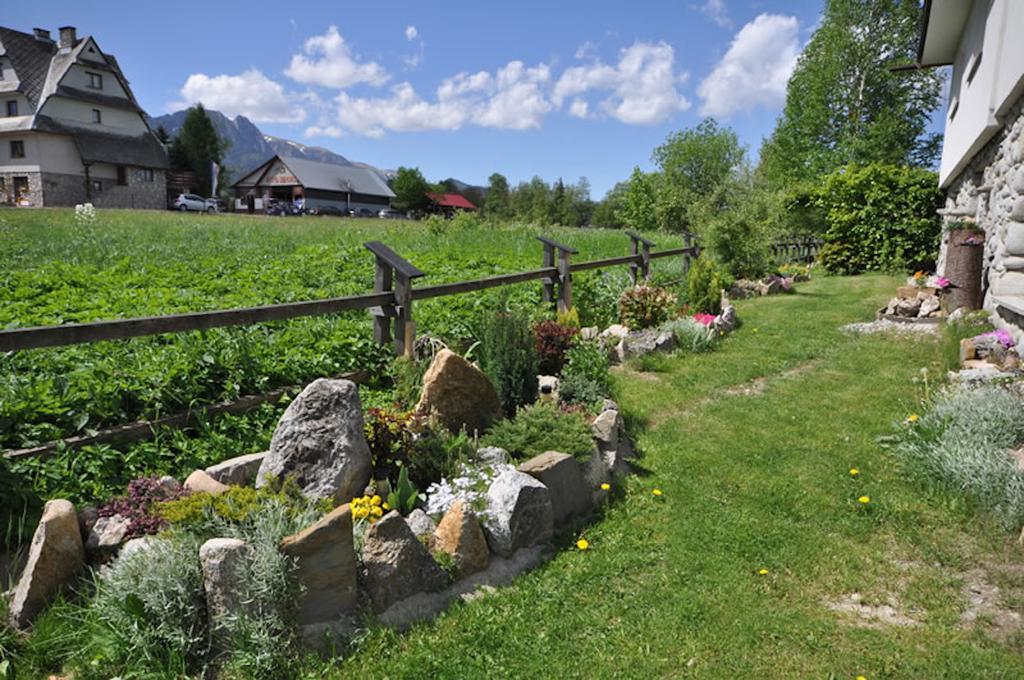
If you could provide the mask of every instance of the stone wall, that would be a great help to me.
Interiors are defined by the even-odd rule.
[[[49,207],[60,206],[73,206],[87,201],[84,175],[76,175],[57,173],[42,173],[44,205]]]
[[[1024,336],[1024,330],[1012,322],[1020,323],[1020,317],[1000,309],[996,301],[998,297],[1019,296],[1024,302],[1024,95],[1015,102],[1003,119],[1004,127],[982,149],[948,187],[942,223],[947,225],[959,220],[973,222],[985,232],[983,267],[984,309],[990,312],[995,326],[1007,328],[1020,339]],[[944,273],[949,236],[944,233],[937,270]]]
[[[0,176],[3,180],[3,188],[0,192],[0,204],[7,205],[13,205],[14,199],[14,177],[28,177],[29,189],[26,195],[34,206],[39,206],[43,205],[43,186],[40,173],[36,172],[6,172],[0,174]]]
[[[167,209],[166,174],[161,170],[153,170],[153,181],[147,181],[143,179],[143,169],[129,166],[127,174],[128,184],[124,186],[118,186],[114,181],[103,179],[103,190],[99,192],[92,192],[92,203],[98,208]]]

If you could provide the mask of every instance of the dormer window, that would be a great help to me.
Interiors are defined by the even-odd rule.
[[[18,116],[18,104],[17,100],[8,100],[6,103],[6,115],[9,117],[14,117]]]
[[[97,73],[87,72],[88,80],[89,78],[88,87],[90,88],[99,90],[103,89],[102,75]]]
[[[92,122],[95,124],[102,124],[102,115],[101,110],[97,109],[92,109]]]
[[[0,61],[0,80],[4,80],[4,65],[2,61]]]

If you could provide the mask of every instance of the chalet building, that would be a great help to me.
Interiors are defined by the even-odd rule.
[[[301,199],[305,208],[333,207],[345,210],[369,209],[375,213],[390,206],[390,202],[395,196],[384,180],[376,173],[363,167],[338,165],[288,157],[274,156],[247,174],[233,185],[237,201],[237,208],[243,210],[248,198],[253,197],[255,206],[258,210],[270,199],[292,202]]]
[[[36,28],[31,35],[0,26],[0,203],[28,206],[66,206],[90,202],[99,207],[165,209],[165,171],[168,165],[166,152],[149,127],[116,59],[102,51],[92,36],[78,37],[74,27],[60,27],[58,41],[52,39],[48,30]]]
[[[432,213],[443,215],[448,218],[452,218],[457,211],[473,211],[477,210],[477,206],[460,194],[448,193],[426,193],[430,203]]]
[[[962,246],[977,247],[962,239],[959,227],[972,225],[984,231],[980,268],[983,307],[990,312],[994,323],[1022,337],[1024,326],[1024,41],[1020,34],[1024,24],[1024,2],[1017,0],[926,0],[918,52],[919,67],[952,66],[949,96],[939,182],[947,197],[942,213],[945,229],[938,270],[945,273],[948,264],[962,259]]]

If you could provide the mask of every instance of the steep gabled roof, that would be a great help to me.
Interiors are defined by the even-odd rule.
[[[18,90],[27,98],[33,111],[37,109],[53,56],[58,49],[53,42],[39,40],[33,35],[24,33],[0,26],[0,41],[20,82]]]
[[[446,193],[442,194],[428,192],[427,195],[430,200],[440,207],[450,207],[471,210],[478,208],[471,202],[463,196],[459,194]]]

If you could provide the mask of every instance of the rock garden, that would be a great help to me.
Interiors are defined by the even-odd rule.
[[[457,352],[435,338],[421,337],[411,353],[393,363],[394,405],[365,407],[356,384],[344,379],[316,379],[291,401],[276,427],[268,451],[235,457],[177,479],[168,476],[136,478],[123,494],[96,507],[76,507],[66,499],[47,502],[6,609],[11,626],[26,631],[53,602],[77,600],[88,628],[88,663],[107,669],[125,669],[143,655],[152,666],[194,673],[209,669],[266,677],[282,674],[301,649],[335,655],[370,620],[401,630],[441,613],[455,600],[469,599],[549,560],[558,549],[587,550],[579,531],[603,512],[639,454],[614,397],[612,366],[655,352],[703,352],[739,325],[735,310],[726,298],[705,291],[704,313],[690,314],[667,289],[641,284],[622,293],[617,325],[580,328],[575,310],[540,320],[512,310],[495,313],[480,343]]]

